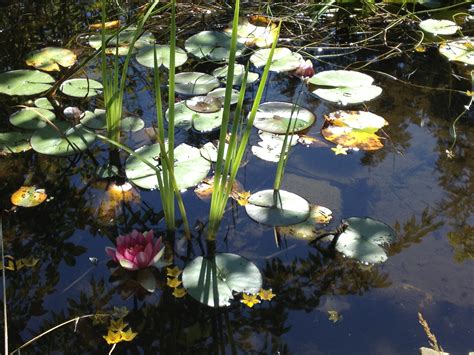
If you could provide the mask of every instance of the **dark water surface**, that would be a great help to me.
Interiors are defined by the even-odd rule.
[[[277,295],[273,300],[250,309],[238,302],[225,309],[214,310],[199,304],[189,297],[174,299],[166,285],[166,277],[159,273],[159,288],[151,295],[132,283],[111,276],[111,268],[104,250],[117,236],[132,230],[162,229],[160,200],[156,191],[140,191],[141,200],[125,204],[110,214],[104,205],[106,184],[93,179],[95,165],[90,156],[56,158],[29,152],[0,158],[0,204],[4,210],[11,207],[9,197],[30,176],[54,198],[37,207],[3,215],[5,253],[18,259],[31,256],[40,260],[36,267],[7,272],[7,289],[10,347],[14,349],[41,332],[74,317],[125,306],[131,311],[126,320],[138,335],[132,343],[118,343],[115,353],[177,353],[410,354],[429,344],[416,313],[421,311],[443,348],[453,354],[466,354],[474,349],[474,181],[473,112],[459,121],[455,158],[449,159],[445,151],[451,146],[450,124],[468,101],[465,96],[448,91],[427,89],[393,80],[390,75],[417,85],[464,91],[472,89],[469,81],[455,76],[459,71],[431,49],[421,54],[412,52],[369,66],[367,71],[384,90],[381,97],[367,104],[368,109],[387,120],[385,147],[375,152],[353,152],[346,156],[336,155],[327,147],[306,147],[299,144],[292,149],[282,187],[333,211],[333,221],[328,228],[336,228],[342,218],[370,216],[394,227],[398,234],[398,242],[390,248],[390,257],[384,264],[368,267],[295,239],[284,239],[278,248],[271,228],[257,224],[248,218],[243,208],[234,203],[223,220],[216,251],[240,254],[257,264],[264,277],[264,285]],[[90,49],[79,44],[88,22],[98,21],[96,4],[84,1],[11,2],[0,2],[0,72],[25,67],[24,54],[47,45],[64,46],[89,54]],[[59,329],[24,349],[21,353],[107,353],[111,347],[105,343],[106,325],[93,325],[91,320],[81,320],[74,329],[74,324]],[[313,97],[299,79],[273,73],[262,101],[295,102],[299,97],[301,105],[316,113],[317,121],[307,134],[319,137],[324,115],[337,109]],[[155,119],[151,71],[132,60],[126,94],[126,110],[143,116],[149,128]],[[276,165],[260,160],[249,153],[238,179],[251,192],[272,188]],[[177,235],[175,263],[183,267],[187,261],[206,252],[205,240],[197,234],[189,245]],[[317,72],[368,60],[372,52],[362,51],[351,55],[313,60]],[[190,188],[184,195],[191,225],[198,220],[205,222],[209,204],[198,199]],[[8,131],[8,117],[22,101],[3,97],[0,102],[1,131]],[[90,150],[100,164],[107,162],[107,147],[96,142]],[[133,148],[152,141],[143,131],[126,138]],[[215,17],[202,24],[200,15],[189,18],[196,31],[218,24]],[[197,143],[201,139],[178,131],[177,140]],[[85,69],[91,78],[100,78],[96,61]],[[328,319],[328,311],[336,310],[343,318],[334,323]],[[254,86],[247,95],[249,105],[255,92]],[[90,262],[91,257],[99,259],[97,267]],[[157,38],[167,36],[157,29]],[[326,53],[308,50],[317,56]],[[255,131],[250,141],[258,140]],[[178,69],[189,70],[192,64]]]

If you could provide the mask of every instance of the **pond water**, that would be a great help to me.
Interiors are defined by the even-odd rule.
[[[404,44],[389,57],[380,58],[391,49],[378,43],[360,48],[345,45],[364,36],[347,32],[343,25],[303,37],[294,23],[282,31],[282,43],[302,52],[304,58],[311,58],[316,72],[346,68],[365,71],[383,90],[382,96],[359,107],[386,118],[384,147],[374,151],[354,151],[336,156],[320,133],[325,116],[339,107],[315,98],[300,79],[285,73],[271,73],[262,101],[296,102],[316,114],[316,122],[305,134],[318,138],[321,144],[292,146],[281,187],[332,211],[332,221],[325,229],[335,229],[343,218],[368,216],[391,226],[397,233],[397,241],[388,248],[388,261],[369,267],[330,250],[327,245],[281,236],[277,244],[273,228],[253,222],[236,202],[230,201],[215,244],[216,251],[239,254],[256,264],[262,273],[264,288],[271,288],[276,297],[250,308],[236,300],[229,307],[214,309],[200,304],[190,297],[173,298],[164,272],[155,272],[159,284],[151,294],[121,273],[113,273],[114,266],[104,249],[113,246],[116,236],[138,230],[164,234],[159,193],[134,187],[135,197],[115,208],[109,208],[105,181],[95,178],[95,170],[108,162],[108,147],[95,141],[88,154],[57,158],[32,152],[0,156],[0,204],[2,212],[5,253],[16,258],[38,258],[38,264],[6,273],[9,343],[12,350],[54,326],[79,316],[110,312],[115,307],[126,307],[129,313],[124,319],[138,335],[133,341],[117,343],[116,353],[133,353],[408,354],[430,345],[416,314],[421,311],[445,351],[462,355],[474,350],[474,206],[473,199],[474,183],[473,108],[459,120],[452,158],[446,153],[453,141],[449,127],[470,99],[461,93],[472,89],[468,68],[446,62],[432,45],[420,54],[396,32],[389,41]],[[0,2],[0,72],[25,68],[25,54],[48,45],[74,49],[80,57],[93,52],[82,39],[89,23],[100,22],[97,2],[74,1],[44,1]],[[111,347],[103,340],[108,325],[84,319],[57,329],[23,349],[21,353],[107,353]],[[147,128],[156,122],[152,71],[131,60],[125,98],[125,110],[143,118]],[[210,28],[222,28],[231,17],[231,9],[217,4],[181,4],[178,8],[178,46],[191,34]],[[248,150],[237,179],[251,192],[272,188],[277,164],[258,159]],[[176,233],[174,264],[182,268],[191,260],[208,252],[204,233],[196,227],[191,242],[182,238],[182,228]],[[11,209],[10,197],[21,185],[36,184],[47,191],[49,199],[37,207]],[[190,188],[183,195],[191,226],[206,223],[210,203],[199,199]],[[2,133],[11,129],[7,118],[29,99],[1,96]],[[153,142],[148,129],[125,135],[123,142],[134,148]],[[167,41],[166,17],[153,19],[151,29],[160,44]],[[186,131],[177,131],[176,141],[201,146],[208,137]],[[176,71],[201,70],[210,73],[216,66],[191,60]],[[83,69],[91,79],[101,80],[99,60],[93,60]],[[84,101],[72,100],[61,102],[89,109],[101,104],[101,98]],[[244,106],[249,109],[258,88],[250,85]],[[259,140],[254,129],[249,143],[254,144]],[[465,36],[473,33],[473,25],[465,29]],[[244,6],[244,12],[258,11]],[[122,164],[128,155],[121,152]],[[299,24],[307,26],[304,16]]]

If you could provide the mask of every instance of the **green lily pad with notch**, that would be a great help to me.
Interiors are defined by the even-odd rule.
[[[150,68],[154,68],[154,52],[156,52],[157,65],[159,67],[163,65],[164,67],[169,68],[170,55],[169,57],[170,46],[166,45],[159,45],[153,46],[145,46],[139,49],[136,58],[139,63],[144,66]],[[182,65],[186,62],[188,58],[187,53],[182,49],[176,46],[175,51],[175,67],[178,67]]]
[[[439,46],[439,52],[450,61],[460,62],[469,65],[474,65],[474,37],[470,37],[459,40],[454,41],[450,41],[443,43]]]
[[[175,164],[174,165],[174,172],[177,184],[179,189],[185,189],[189,187],[197,185],[202,179],[206,177],[210,169],[211,164],[201,156],[199,149],[183,143],[175,148],[174,153]],[[126,160],[126,167],[125,169],[127,178],[136,185],[145,189],[158,189],[158,181],[155,170],[150,167],[137,158],[132,155]],[[161,169],[159,160],[160,150],[159,144],[152,144],[154,145],[144,146],[134,151],[155,166]]]
[[[175,107],[175,112],[174,119],[175,127],[180,128],[186,130],[193,128],[201,132],[208,132],[213,130],[221,126],[223,110],[222,107],[219,111],[211,113],[202,113],[196,112],[192,110],[187,107],[184,101],[176,104]],[[165,116],[168,121],[169,115],[169,110],[167,110]]]
[[[262,286],[262,276],[256,265],[247,259],[235,254],[227,253],[216,253],[214,257],[206,258],[200,256],[188,263],[184,269],[182,276],[183,286],[187,291],[189,295],[202,304],[212,307],[224,307],[230,305],[230,301],[234,299],[233,294],[243,292],[253,294],[257,294]]]
[[[287,72],[292,71],[297,69],[303,61],[303,57],[298,53],[294,52],[289,49],[284,47],[280,47],[275,49],[272,59],[270,70],[277,72]],[[271,50],[270,48],[265,48],[256,51],[250,58],[250,61],[255,67],[260,68],[265,66],[269,55]]]
[[[145,127],[145,123],[142,118],[137,117],[129,116],[122,119],[121,118],[120,126],[122,131],[131,132],[136,132],[144,128]]]
[[[26,58],[26,64],[28,65],[44,71],[60,71],[62,67],[70,67],[76,63],[77,58],[75,54],[70,50],[62,48],[54,47],[46,47],[39,50],[34,51],[29,53]]]
[[[34,101],[34,105],[39,108],[51,110],[55,109],[54,108],[52,104],[49,100],[48,98],[44,97],[40,98],[39,98]]]
[[[293,193],[283,190],[262,190],[251,195],[245,207],[246,212],[251,219],[259,223],[271,226],[285,226],[297,224],[307,220],[310,214],[310,205],[305,199]]]
[[[65,122],[56,121],[55,124],[60,131],[59,133],[54,127],[49,126],[36,130],[33,134],[30,141],[32,148],[37,152],[43,154],[57,156],[64,156],[77,154],[86,149],[95,140],[96,136],[82,125],[71,126],[69,123]]]
[[[379,96],[382,92],[382,88],[372,85],[374,79],[369,75],[354,71],[346,70],[330,70],[318,73],[309,79],[308,83],[320,87],[312,91],[313,94],[324,100],[342,105],[354,104],[358,104],[372,100]]]
[[[4,155],[12,153],[19,153],[27,151],[31,149],[30,141],[31,134],[18,132],[6,132],[4,133],[0,133],[0,155]]]
[[[15,126],[24,129],[29,129],[33,130],[43,128],[49,125],[45,119],[51,121],[55,121],[56,117],[55,113],[51,111],[46,109],[37,108],[31,107],[33,108],[25,108],[12,114],[9,119],[10,123]]]
[[[217,62],[228,61],[231,44],[231,36],[223,32],[215,31],[202,31],[188,38],[185,42],[185,48],[187,52],[201,59],[206,59]],[[242,43],[237,43],[236,57],[240,57],[243,53],[245,47]]]
[[[91,79],[81,78],[76,78],[74,79],[70,79],[61,84],[59,90],[64,94],[68,96],[82,98],[88,97],[92,97],[102,93],[103,88],[102,84],[97,81]]]
[[[12,96],[28,96],[40,94],[50,89],[55,81],[53,77],[46,73],[36,70],[12,70],[14,71],[5,72],[0,74],[0,93]]]
[[[232,86],[241,86],[245,75],[245,66],[241,64],[235,64],[234,71],[233,81]],[[226,81],[228,72],[228,65],[217,68],[212,72],[212,75],[221,80],[226,85]],[[247,86],[253,83],[259,79],[259,73],[254,73],[249,71],[247,77]]]
[[[130,43],[132,42],[135,32],[136,27],[130,26],[130,27],[121,31],[118,37],[118,43],[116,38],[110,40],[107,44],[107,54],[112,54],[113,56],[116,52],[116,48],[117,44],[119,49],[119,55],[126,55],[128,52]],[[135,43],[134,48],[138,49],[143,47],[152,45],[155,43],[155,39],[152,33],[146,30]],[[89,37],[89,45],[95,49],[100,49],[102,46],[102,34],[94,34]],[[113,32],[105,35],[106,40],[114,36]]]
[[[336,249],[347,257],[354,258],[364,263],[371,264],[380,263],[386,261],[388,257],[384,247],[389,245],[396,240],[396,236],[394,230],[385,223],[369,218],[352,217],[344,221],[347,225],[346,229],[339,237],[336,244]]]
[[[456,33],[460,28],[455,22],[448,20],[427,19],[419,23],[420,28],[424,31],[432,34],[436,36],[439,35],[452,35]]]
[[[98,130],[105,129],[107,128],[106,115],[106,111],[102,109],[95,109],[94,112],[89,111],[85,111],[83,117],[80,121],[81,124],[90,129]]]
[[[200,113],[214,113],[219,111],[222,107],[222,102],[221,98],[217,97],[209,96],[195,96],[185,101],[186,106],[193,111]]]
[[[208,93],[207,96],[215,97],[221,99],[221,100],[224,104],[225,97],[225,94],[226,88],[217,88]],[[231,96],[231,105],[235,104],[238,102],[239,96],[239,91],[232,89]]]
[[[312,125],[315,121],[315,117],[312,112],[298,105],[284,102],[267,102],[260,105],[257,111],[253,125],[260,130],[272,133],[281,134],[285,134],[288,128],[290,124],[290,133],[298,132],[306,129]]]
[[[220,86],[218,79],[211,75],[199,72],[184,72],[176,74],[175,79],[175,91],[178,93],[191,96],[196,95],[204,95],[216,88]]]

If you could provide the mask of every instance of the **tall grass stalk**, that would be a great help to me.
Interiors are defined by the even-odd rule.
[[[230,117],[230,106],[236,53],[238,21],[239,15],[240,1],[236,0],[235,5],[232,30],[232,35],[228,69],[226,90],[224,102],[224,107],[223,118],[220,132],[218,152],[214,181],[214,190],[212,195],[207,232],[207,238],[211,240],[215,239],[223,216],[228,199],[245,151],[253,124],[265,87],[273,55],[278,39],[279,32],[281,27],[281,22],[277,29],[277,35],[274,41],[262,75],[252,108],[247,121],[240,135],[238,134],[240,125],[240,117],[242,112],[243,100],[245,93],[245,83],[242,84],[238,103],[235,111],[230,140],[224,158],[225,143],[229,125]]]
[[[3,267],[2,268],[2,276],[3,298],[3,306],[4,328],[4,354],[9,354],[8,330],[7,309],[7,304],[6,283],[5,262],[4,251],[3,226],[3,221],[0,215],[0,233],[1,259]]]

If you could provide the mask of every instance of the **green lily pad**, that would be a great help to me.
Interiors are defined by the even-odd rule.
[[[49,124],[44,120],[47,119],[54,122],[56,115],[52,111],[44,109],[38,108],[25,108],[16,112],[11,115],[9,120],[11,124],[17,127],[25,129],[31,129],[33,130],[45,127]]]
[[[289,124],[290,126],[290,133],[298,132],[308,128],[315,122],[315,117],[312,112],[298,105],[284,102],[266,102],[259,106],[253,125],[257,128],[264,131],[273,133],[282,134],[286,133]]]
[[[239,255],[227,253],[217,253],[214,257],[208,258],[198,257],[193,260],[184,268],[182,276],[183,286],[187,291],[189,295],[202,304],[212,307],[222,307],[230,305],[230,301],[234,298],[233,293],[238,293],[243,292],[252,294],[256,294],[262,286],[262,276],[256,265]]]
[[[223,103],[224,101],[226,88],[217,88],[207,94],[207,96],[213,97],[220,98]],[[239,91],[232,89],[231,98],[231,105],[232,105],[238,102],[239,96]]]
[[[38,69],[45,71],[60,71],[62,67],[69,67],[75,64],[77,59],[76,55],[71,51],[67,49],[55,47],[47,47],[42,49],[31,52],[27,55],[26,62],[27,65],[32,66]]]
[[[220,109],[219,111],[211,113],[199,113],[192,110],[187,107],[185,101],[175,104],[175,113],[174,117],[175,127],[180,128],[186,130],[193,128],[199,131],[204,132],[208,132],[213,130],[221,126],[222,120],[223,109]],[[169,115],[169,110],[167,110],[165,116],[168,121]]]
[[[295,70],[299,67],[301,62],[303,61],[303,57],[299,53],[293,52],[287,48],[276,48],[273,55],[270,70],[277,72],[287,72]],[[271,50],[270,48],[265,48],[256,51],[250,58],[251,63],[258,68],[265,66],[269,55]]]
[[[32,136],[30,141],[32,147],[36,152],[49,155],[59,156],[63,156],[76,154],[84,150],[95,140],[96,136],[80,124],[73,127],[67,122],[56,121],[55,124],[59,129],[61,133],[57,131],[54,127],[49,126],[36,130]]]
[[[181,94],[192,96],[195,95],[204,95],[208,93],[219,86],[219,82],[218,79],[208,74],[197,72],[184,72],[175,75],[175,91]]]
[[[118,45],[119,50],[118,55],[126,55],[128,52],[130,43],[133,39],[135,32],[136,27],[131,26],[121,32],[118,36],[118,44],[116,37],[108,42],[107,47],[108,47],[106,53],[114,55],[116,52],[116,46]],[[147,46],[153,45],[155,43],[155,39],[152,33],[146,30],[141,36],[135,43],[134,48],[141,48]],[[89,37],[89,45],[95,49],[100,49],[102,46],[102,34],[94,34]],[[112,33],[105,35],[106,40],[114,36]]]
[[[386,261],[388,257],[383,246],[389,245],[395,241],[396,237],[395,233],[391,227],[384,223],[370,218],[364,218],[352,217],[344,221],[348,226],[344,232],[339,237],[336,244],[336,249],[348,257],[357,259],[361,262],[371,264],[380,263]]]
[[[83,117],[80,121],[81,124],[88,128],[96,130],[106,129],[107,128],[106,117],[106,111],[102,109],[95,109],[94,112],[89,111],[85,111]]]
[[[283,190],[262,190],[251,195],[245,207],[246,211],[250,218],[259,223],[271,226],[285,226],[300,223],[306,220],[310,214],[310,205],[305,199],[293,193]]]
[[[148,268],[139,271],[137,275],[137,282],[147,291],[151,293],[155,292],[157,281],[152,271]]]
[[[44,109],[53,110],[54,108],[52,104],[48,99],[48,98],[43,97],[35,100],[34,103],[36,107]]]
[[[248,46],[256,46],[260,48],[264,48],[271,47],[272,43],[276,39],[278,30],[276,24],[268,18],[265,18],[264,25],[257,23],[261,21],[251,21],[255,19],[253,18],[258,18],[259,16],[252,16],[249,18],[239,18],[239,21],[237,33],[238,37],[238,41]],[[231,33],[233,28],[229,28],[225,31]],[[230,27],[233,25],[230,23]],[[263,19],[263,17],[259,17]]]
[[[16,206],[25,207],[34,207],[39,205],[45,201],[47,197],[47,195],[44,189],[39,189],[34,186],[22,186],[11,195],[11,203]]]
[[[7,132],[5,133],[0,133],[0,155],[3,155],[13,153],[18,153],[27,151],[31,149],[31,145],[30,145],[29,141],[31,134],[16,132]]]
[[[138,62],[142,65],[150,68],[154,68],[154,49],[155,49],[158,67],[163,66],[169,69],[169,63],[170,59],[169,55],[170,47],[167,45],[159,45],[153,46],[145,46],[139,49],[136,58]],[[182,49],[176,46],[175,55],[175,67],[178,67],[182,65],[186,62],[188,58],[187,53]]]
[[[282,234],[288,236],[298,239],[309,241],[316,239],[318,235],[318,231],[323,227],[321,226],[328,224],[332,218],[332,211],[325,207],[316,205],[311,205],[311,209],[309,218],[305,221],[294,225],[283,227],[278,227],[278,231]]]
[[[241,64],[235,64],[234,71],[233,81],[232,86],[241,86],[245,75],[245,66]],[[226,85],[226,81],[228,72],[228,65],[221,67],[217,68],[213,71],[212,75],[220,79]],[[247,86],[253,83],[259,79],[258,73],[249,72],[247,76]]]
[[[320,87],[311,92],[321,99],[342,105],[355,104],[359,104],[373,99],[379,96],[382,92],[381,88],[372,84],[374,79],[368,75],[354,71],[344,70],[331,70],[318,73],[309,79],[309,83]]]
[[[192,98],[185,101],[186,106],[193,111],[200,113],[212,113],[220,111],[222,107],[222,102],[221,98],[210,96],[196,96]]]
[[[53,77],[47,74],[37,70],[12,70],[14,71],[5,72],[0,74],[0,92],[7,95],[28,96],[42,93],[50,89],[55,81]]]
[[[441,55],[445,56],[448,60],[457,62],[461,62],[470,65],[474,65],[474,37],[464,39],[442,43],[439,47],[439,51]]]
[[[218,153],[218,146],[211,142],[207,142],[207,143],[203,145],[200,149],[201,155],[207,160],[211,162],[215,162],[217,161]],[[228,144],[226,143],[225,142],[224,153],[224,159],[226,155],[228,148]]]
[[[277,162],[280,160],[280,156],[285,137],[286,135],[274,134],[267,132],[259,132],[259,136],[261,140],[255,145],[251,147],[251,150],[254,155],[263,160],[271,162]],[[288,138],[287,145],[289,142],[291,147],[298,143],[299,135],[290,135]]]
[[[210,163],[201,156],[199,149],[183,143],[176,147],[174,151],[174,160],[175,158],[174,172],[179,189],[184,189],[198,184],[208,173],[210,169]],[[138,186],[147,189],[158,189],[158,180],[156,176],[156,172],[137,158],[131,155],[126,162],[126,172],[127,178]],[[160,151],[159,144],[144,146],[134,151],[140,155],[155,166],[160,167],[159,157]]]
[[[231,36],[223,32],[213,31],[202,31],[188,38],[185,42],[185,49],[191,54],[199,58],[219,62],[224,61],[228,61],[231,44]],[[237,43],[236,57],[241,56],[245,47],[242,43]]]
[[[456,33],[460,28],[455,22],[447,20],[427,19],[419,23],[420,28],[424,31],[430,33],[434,35],[452,35]]]
[[[142,118],[129,116],[124,118],[123,118],[120,123],[121,129],[123,131],[136,132],[144,128],[146,126]]]
[[[79,78],[70,79],[61,84],[60,88],[59,88],[62,93],[69,96],[74,97],[83,98],[88,97],[92,97],[102,93],[103,88],[102,84],[96,81],[91,79]]]

